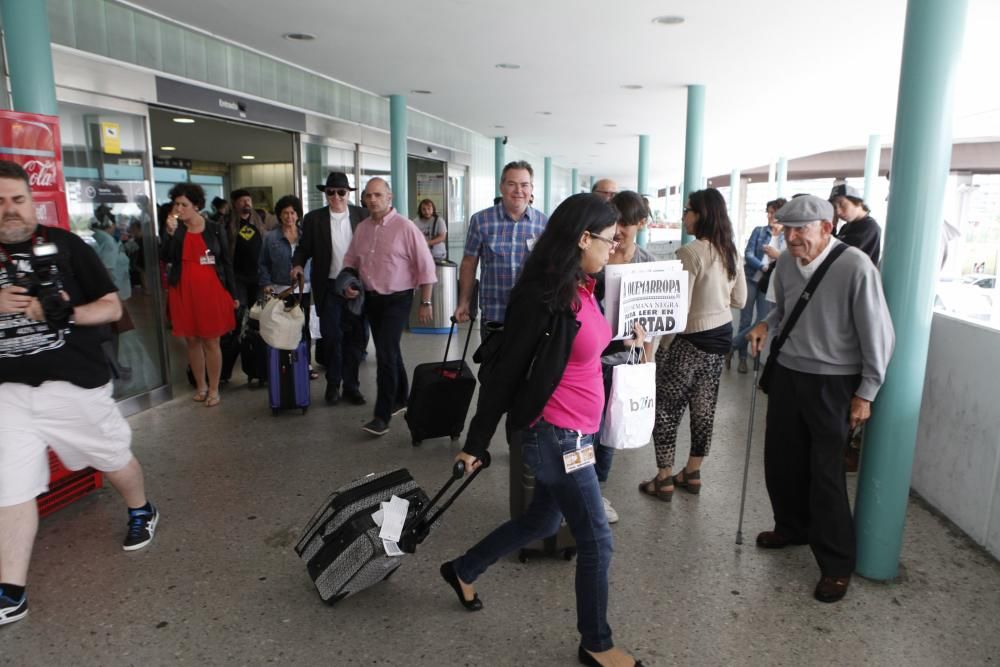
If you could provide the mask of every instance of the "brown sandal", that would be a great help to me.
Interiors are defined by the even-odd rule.
[[[674,485],[685,490],[690,493],[696,495],[700,493],[702,486],[700,482],[700,469],[695,471],[688,471],[682,468],[682,472],[672,478]],[[696,486],[689,483],[693,480],[698,480],[699,482]]]
[[[220,396],[217,392],[216,394],[208,394],[205,403],[205,407],[214,407],[220,404],[221,400]]]
[[[671,502],[674,489],[666,490],[666,487],[673,487],[674,485],[672,478],[668,477],[662,480],[656,477],[639,485],[639,490],[641,493],[655,497],[664,502]],[[650,486],[654,487],[651,492]]]
[[[203,391],[198,391],[192,396],[192,400],[196,402],[206,402],[208,395],[208,389]]]

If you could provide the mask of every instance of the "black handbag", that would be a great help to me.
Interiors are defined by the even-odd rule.
[[[780,350],[787,339],[805,307],[809,302],[824,275],[832,264],[847,248],[847,244],[839,243],[831,251],[812,276],[800,296],[777,338],[773,340],[768,358],[761,372],[758,385],[764,394],[768,393]]]

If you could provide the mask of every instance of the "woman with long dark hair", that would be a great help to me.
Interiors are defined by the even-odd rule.
[[[690,193],[682,220],[686,231],[696,239],[677,250],[677,255],[688,274],[689,299],[687,325],[684,333],[676,335],[669,347],[661,346],[656,355],[657,369],[656,417],[653,436],[658,472],[651,480],[639,484],[639,491],[670,502],[676,486],[696,495],[701,491],[701,466],[710,449],[719,384],[725,356],[730,349],[733,332],[731,308],[742,308],[746,298],[746,280],[738,261],[739,254],[734,243],[732,227],[723,197],[715,188]],[[690,407],[691,444],[688,462],[679,474],[672,475],[678,426],[686,407]]]
[[[169,192],[172,208],[165,221],[160,251],[161,259],[170,264],[168,275],[168,299],[173,335],[185,338],[190,366],[196,385],[195,401],[202,402],[209,408],[220,403],[219,389],[222,361],[220,337],[235,328],[234,310],[238,305],[234,295],[235,280],[227,248],[227,239],[220,225],[205,219],[200,213],[205,204],[205,193],[199,185],[191,183],[178,183]]]
[[[598,195],[577,194],[564,201],[555,211],[528,258],[509,299],[501,344],[482,364],[480,397],[463,450],[455,459],[465,462],[467,472],[477,468],[505,411],[511,431],[518,431],[524,462],[534,470],[535,484],[531,504],[523,515],[501,525],[463,555],[441,565],[441,573],[468,611],[477,611],[484,605],[471,584],[501,557],[557,532],[564,516],[577,544],[576,590],[580,662],[589,665],[633,664],[633,660],[622,650],[614,648],[606,616],[612,539],[593,463],[593,435],[600,426],[603,398],[600,356],[613,334],[593,295],[595,281],[591,276],[604,267],[618,243],[613,239],[618,212]]]

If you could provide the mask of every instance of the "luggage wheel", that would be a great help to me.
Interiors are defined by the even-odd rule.
[[[411,443],[413,447],[417,447],[421,445],[422,441],[422,440],[414,438]]]
[[[563,559],[567,561],[571,561],[575,557],[576,553],[576,548],[570,547],[563,550],[562,555]]]
[[[460,432],[458,433],[454,433],[450,436],[452,441],[457,441],[461,438],[461,434]]]
[[[278,416],[280,412],[281,411],[277,408],[272,408],[272,415],[274,416]]]
[[[301,414],[304,415],[307,413],[308,407],[302,407],[301,410]]]
[[[521,549],[518,554],[518,561],[523,564],[527,562],[528,558],[528,553],[526,549]]]

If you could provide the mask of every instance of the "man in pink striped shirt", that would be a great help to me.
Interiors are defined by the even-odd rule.
[[[400,348],[401,337],[409,315],[415,288],[419,287],[421,302],[419,313],[421,323],[429,323],[432,318],[432,285],[437,281],[434,260],[420,230],[408,219],[392,208],[392,194],[388,183],[380,178],[372,178],[365,187],[362,199],[371,215],[359,224],[344,258],[343,267],[357,271],[364,288],[364,312],[370,324],[376,348],[377,370],[377,397],[374,409],[374,418],[362,428],[367,432],[377,436],[387,434],[392,416],[405,410],[408,393],[408,379]],[[349,299],[358,298],[361,292],[349,287],[344,294]]]

